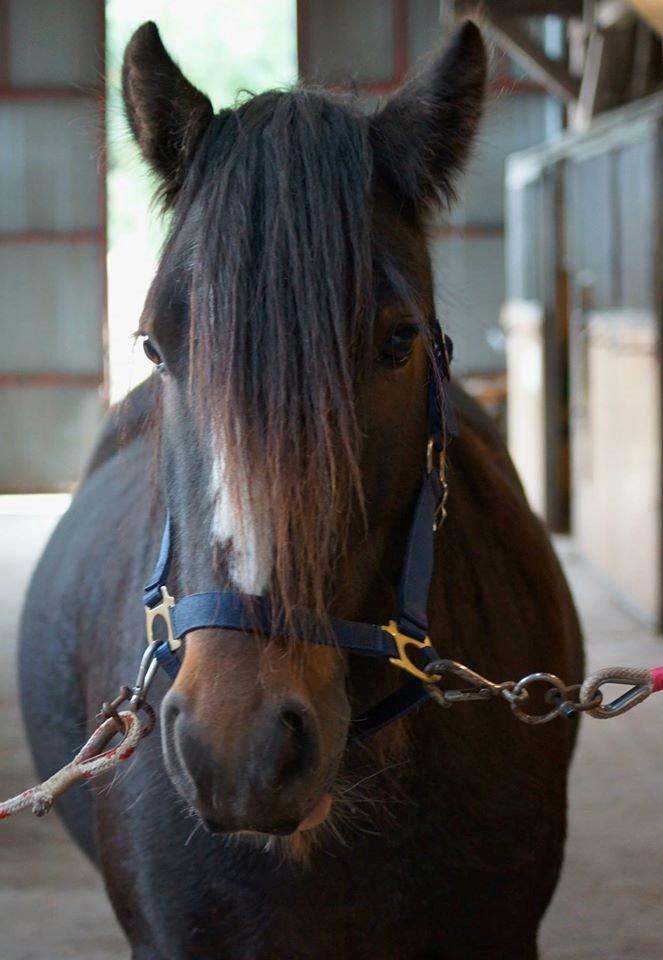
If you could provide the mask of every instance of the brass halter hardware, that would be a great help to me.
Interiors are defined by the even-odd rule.
[[[446,453],[444,449],[439,452],[438,467],[437,466],[442,493],[435,514],[433,522],[433,530],[436,532],[440,529],[446,518],[447,514],[448,485],[446,477]],[[429,475],[435,468],[434,457],[435,451],[435,447],[433,438],[428,438],[426,454],[426,471]]]
[[[389,662],[396,667],[403,670],[422,681],[428,683],[435,683],[441,678],[437,675],[424,673],[410,658],[407,651],[407,647],[414,647],[419,650],[432,649],[432,644],[428,635],[421,641],[400,632],[395,621],[391,619],[388,624],[380,628],[390,634],[394,639],[399,657],[389,658]]]
[[[167,641],[171,651],[177,650],[181,645],[181,640],[174,636],[171,611],[175,604],[175,599],[169,594],[166,586],[162,586],[161,591],[162,601],[156,605],[152,607],[145,606],[147,639],[148,647],[158,639],[154,634],[154,626],[157,618],[161,618],[166,627],[167,633]]]

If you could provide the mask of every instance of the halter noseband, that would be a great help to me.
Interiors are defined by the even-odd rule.
[[[442,334],[437,321],[433,319],[433,350],[428,391],[428,438],[426,472],[417,501],[410,530],[398,594],[398,618],[384,625],[331,618],[322,625],[308,610],[296,611],[297,632],[313,643],[338,647],[349,652],[385,660],[406,673],[407,678],[401,687],[360,716],[353,718],[350,736],[355,739],[365,739],[422,703],[427,697],[425,685],[438,679],[427,674],[409,657],[410,649],[417,649],[424,665],[439,659],[428,636],[427,602],[433,571],[435,533],[444,514],[446,490],[443,472],[445,439],[457,435],[455,412],[447,396],[438,386],[449,380],[449,364],[452,354],[452,341]],[[278,632],[278,614],[265,598],[233,592],[209,592],[186,595],[176,600],[168,593],[166,586],[172,558],[171,520],[167,514],[158,560],[143,595],[146,612],[148,650],[173,681],[182,665],[176,653],[187,633],[201,628],[220,628],[259,633],[268,636]],[[154,634],[155,622],[160,619],[165,623],[167,638],[160,641]]]

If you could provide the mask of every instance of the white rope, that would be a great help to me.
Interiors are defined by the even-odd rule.
[[[74,759],[42,783],[26,790],[14,797],[0,803],[0,821],[29,806],[35,815],[42,816],[48,812],[57,798],[67,790],[78,782],[91,779],[116,767],[132,755],[143,733],[143,728],[136,714],[131,711],[122,711],[117,715],[124,725],[124,733],[122,741],[117,745],[107,750],[103,750],[118,732],[117,724],[114,718],[108,719],[98,727]]]

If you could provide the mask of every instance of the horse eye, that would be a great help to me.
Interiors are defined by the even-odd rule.
[[[393,328],[382,346],[380,354],[380,362],[391,367],[403,366],[410,358],[418,332],[417,327],[411,324],[402,323]]]
[[[148,359],[153,363],[158,366],[162,364],[162,359],[160,354],[150,339],[146,336],[143,340],[143,350]]]

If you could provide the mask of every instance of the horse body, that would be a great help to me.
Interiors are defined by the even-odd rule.
[[[112,783],[77,789],[59,803],[60,814],[75,838],[99,866],[136,960],[368,960],[469,960],[482,957],[536,958],[536,932],[560,870],[565,832],[566,774],[576,721],[537,727],[517,723],[504,702],[464,703],[444,712],[431,703],[369,741],[338,752],[348,726],[344,690],[352,707],[367,705],[395,684],[386,667],[351,655],[340,674],[336,659],[298,650],[294,667],[289,648],[228,631],[202,631],[188,640],[182,673],[172,690],[158,677],[149,700],[162,708],[163,741],[151,736]],[[22,627],[21,672],[25,720],[38,767],[44,775],[68,760],[92,727],[99,705],[134,677],[145,625],[140,593],[158,550],[164,511],[175,503],[179,534],[172,579],[177,589],[204,588],[214,564],[195,519],[197,502],[182,451],[200,472],[206,467],[194,430],[176,435],[164,469],[163,433],[175,425],[176,377],[161,382],[157,374],[127,400],[128,419],[114,413],[93,458],[90,470],[42,557],[28,595]],[[449,513],[436,542],[435,570],[429,598],[431,638],[436,650],[495,680],[516,679],[535,670],[549,670],[572,682],[583,672],[580,636],[570,596],[542,526],[529,509],[504,447],[477,407],[454,387],[462,430],[448,451]],[[422,416],[425,352],[414,353],[403,379],[372,379],[360,461],[368,492],[368,538],[351,522],[333,604],[343,615],[383,624],[391,617],[425,439]],[[254,781],[242,766],[267,742],[258,767],[284,752],[291,764],[279,770],[279,790],[292,796],[286,815],[300,818],[326,789],[344,819],[281,840],[277,826],[243,838],[240,823],[252,826],[245,796],[262,816],[280,803],[278,790],[253,797]],[[284,699],[312,723],[307,743],[316,759],[313,779],[298,766],[297,740],[262,722]],[[424,248],[409,227],[393,226],[390,236],[409,238],[408,263],[419,270]],[[192,805],[214,833],[213,838],[189,812]],[[262,718],[258,739],[251,728],[254,716]],[[389,401],[395,389],[411,403]],[[215,575],[231,576],[231,560]],[[226,836],[231,815],[237,836]],[[172,174],[167,191],[178,190]]]
[[[516,722],[504,704],[479,702],[440,712],[432,703],[409,721],[409,752],[366,791],[375,795],[371,810],[332,851],[315,849],[305,869],[274,851],[212,839],[188,816],[164,770],[158,738],[145,740],[135,761],[108,786],[78,789],[60,801],[59,812],[75,838],[103,870],[115,909],[132,942],[136,960],[200,958],[399,958],[535,957],[536,928],[557,880],[564,842],[566,771],[573,731],[569,725],[528,727]],[[21,649],[25,720],[41,774],[66,762],[92,728],[99,705],[134,674],[143,636],[142,584],[158,549],[160,521],[149,482],[153,447],[145,433],[115,452],[87,478],[53,537],[36,572],[26,605]],[[469,402],[455,393],[462,409],[461,434],[450,452],[454,496],[439,544],[432,598],[435,648],[493,678],[516,677],[535,669],[547,669],[569,678],[581,675],[577,625],[562,575],[539,522],[530,514],[504,450]],[[155,680],[153,701],[157,706],[166,684]]]

